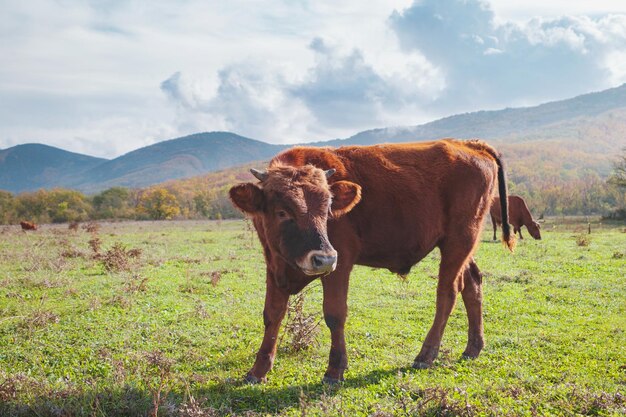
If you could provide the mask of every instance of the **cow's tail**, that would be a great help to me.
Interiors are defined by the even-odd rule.
[[[506,182],[506,178],[504,169],[504,165],[501,159],[501,155],[492,147],[481,141],[470,141],[472,142],[480,144],[482,149],[491,155],[494,159],[498,168],[497,174],[498,182],[498,188],[502,218],[502,239],[505,246],[513,253],[516,243],[516,239],[515,235],[511,233],[511,227],[508,220],[509,213],[508,206],[508,196]]]
[[[503,164],[498,154],[494,155],[498,168],[498,189],[501,209],[502,217],[502,221],[503,243],[512,253],[516,244],[516,238],[514,234],[511,234],[511,228],[508,219],[508,197],[507,192],[506,179]]]

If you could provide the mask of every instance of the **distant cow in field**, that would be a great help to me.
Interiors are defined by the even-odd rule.
[[[22,229],[22,230],[26,231],[31,230],[37,230],[38,228],[37,224],[33,223],[35,222],[24,221],[20,221],[20,225]]]
[[[263,315],[265,333],[255,362],[245,379],[253,383],[264,381],[274,362],[279,326],[287,311],[289,295],[298,293],[313,280],[320,278],[323,289],[323,311],[325,321],[331,332],[331,347],[324,381],[330,383],[341,381],[348,363],[344,333],[347,314],[347,297],[350,272],[355,264],[386,268],[401,275],[407,275],[413,266],[437,247],[441,253],[435,320],[413,364],[415,368],[428,368],[437,357],[444,329],[460,291],[463,299],[469,320],[468,342],[463,357],[476,358],[484,346],[482,316],[482,281],[481,274],[472,256],[478,244],[483,221],[489,209],[496,186],[501,197],[503,213],[508,213],[505,176],[498,152],[482,141],[458,141],[449,139],[436,142],[331,148],[296,147],[275,155],[266,171],[250,170],[260,182],[238,184],[230,189],[230,197],[235,206],[252,217],[266,259],[266,295]],[[512,251],[515,241],[505,214],[503,225],[503,240]]]
[[[514,229],[514,233],[519,233],[520,239],[523,239],[521,228],[522,226],[526,226],[531,236],[535,239],[539,240],[541,239],[540,224],[533,220],[532,216],[525,202],[521,197],[514,195],[508,196],[509,220]],[[502,224],[501,210],[499,197],[494,197],[490,212],[493,228],[493,239],[496,240],[496,226]]]

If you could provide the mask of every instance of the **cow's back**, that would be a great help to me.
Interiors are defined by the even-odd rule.
[[[351,180],[362,185],[362,201],[348,216],[361,237],[361,251],[358,263],[374,266],[386,267],[399,272],[405,272],[438,245],[442,239],[448,238],[449,230],[448,226],[464,216],[472,218],[483,206],[483,213],[490,200],[497,169],[495,162],[461,142],[453,141],[439,141],[424,143],[345,148],[339,148],[336,152],[351,164],[348,170]],[[484,200],[485,192],[490,195]]]

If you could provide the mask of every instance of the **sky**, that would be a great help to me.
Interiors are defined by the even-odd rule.
[[[493,0],[266,0],[208,0],[0,0],[0,149],[23,143],[42,143],[89,155],[111,158],[149,144],[202,131],[228,131],[270,143],[294,143],[344,138],[370,128],[416,125],[461,112],[533,105],[614,87],[626,82],[626,0],[529,0],[521,1]]]

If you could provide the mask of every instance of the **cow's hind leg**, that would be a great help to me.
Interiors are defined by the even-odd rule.
[[[435,319],[431,328],[428,333],[420,351],[413,364],[414,368],[422,369],[430,367],[438,354],[444,330],[448,319],[455,305],[457,296],[463,285],[463,275],[464,269],[476,242],[476,236],[457,236],[440,246],[441,252],[441,259],[437,292]]]
[[[482,311],[482,275],[474,260],[471,259],[463,274],[463,285],[462,296],[468,317],[468,340],[466,348],[462,355],[465,358],[477,358],[484,346]]]
[[[244,379],[251,383],[266,382],[266,375],[272,367],[276,353],[277,341],[277,337],[281,323],[286,313],[288,304],[289,294],[276,286],[274,279],[269,276],[267,280],[265,305],[263,313],[264,324],[265,328],[263,340],[257,354],[255,362],[253,366]]]

